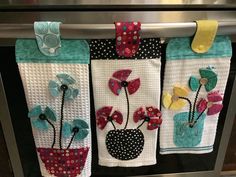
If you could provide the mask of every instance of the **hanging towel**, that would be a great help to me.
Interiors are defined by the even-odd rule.
[[[28,107],[29,111],[28,116],[31,122],[34,139],[42,176],[48,177],[59,176],[68,176],[73,177],[80,176],[87,177],[91,175],[91,144],[90,121],[90,108],[89,85],[89,72],[88,68],[89,60],[89,48],[87,42],[83,40],[62,40],[60,50],[56,56],[47,56],[41,53],[37,45],[36,40],[17,40],[16,45],[16,59],[23,84]]]
[[[160,39],[142,39],[137,53],[130,58],[118,56],[115,49],[115,40],[103,40],[91,40],[90,46],[91,56],[92,78],[95,108],[96,112],[96,117],[92,118],[92,121],[96,121],[97,127],[97,134],[99,165],[111,167],[117,166],[126,167],[132,167],[150,165],[156,164],[156,155],[157,129],[161,123],[161,114],[159,110],[160,88],[160,66],[161,68],[160,58],[161,54]]]
[[[194,53],[191,49],[191,38],[175,38],[170,40],[167,46],[166,55],[166,64],[164,73],[164,80],[162,104],[163,123],[160,132],[160,154],[183,153],[188,153],[199,154],[212,152],[216,133],[219,114],[223,106],[222,102],[227,81],[230,65],[230,59],[232,55],[232,51],[230,39],[224,36],[216,36],[213,44],[208,52],[200,54]]]

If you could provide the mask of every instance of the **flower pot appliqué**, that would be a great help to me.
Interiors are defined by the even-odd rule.
[[[57,177],[75,177],[81,173],[84,167],[87,157],[89,149],[89,148],[69,149],[65,149],[45,148],[37,148],[40,157],[46,168],[49,173],[49,174],[53,175]]]
[[[107,135],[106,138],[106,146],[108,151],[111,156],[117,159],[122,160],[131,160],[136,158],[142,153],[144,145],[144,136],[140,129],[118,129],[116,130],[110,130]]]
[[[174,117],[174,142],[176,146],[181,147],[194,147],[196,146],[201,142],[204,124],[204,120],[205,120],[206,115],[204,112],[200,117],[200,118],[197,122],[193,127],[190,127],[188,123],[189,112],[183,112],[176,114]],[[194,117],[198,117],[199,113],[195,112],[194,113]]]

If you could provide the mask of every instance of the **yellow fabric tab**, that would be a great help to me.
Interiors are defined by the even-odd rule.
[[[215,20],[198,20],[200,21],[196,21],[197,25],[197,29],[193,40],[191,46],[193,51],[197,53],[204,53],[208,51],[212,45],[217,31],[218,26],[218,22]]]

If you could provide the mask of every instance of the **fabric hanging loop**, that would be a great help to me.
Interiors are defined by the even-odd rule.
[[[61,22],[35,22],[34,25],[34,29],[35,35],[37,42],[39,50],[46,56],[55,56],[59,55],[60,50],[61,46],[60,33],[60,26]]]
[[[196,21],[197,27],[197,29],[193,40],[191,46],[192,50],[197,53],[206,53],[211,47],[213,43],[217,32],[218,26],[218,22],[215,20],[198,20],[200,21]]]
[[[140,42],[140,37],[139,32],[141,28],[141,23],[139,22],[115,22],[116,34],[116,51],[119,56],[132,57],[138,50]]]

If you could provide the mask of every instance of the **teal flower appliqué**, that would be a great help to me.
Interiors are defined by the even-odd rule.
[[[48,120],[55,121],[57,120],[56,115],[54,111],[50,107],[46,107],[43,112],[42,109],[40,105],[37,105],[29,111],[28,116],[31,120],[33,126],[38,129],[43,130],[47,130],[48,128],[48,124],[53,124]]]
[[[62,134],[64,138],[67,138],[71,137],[70,143],[69,144],[67,148],[67,150],[70,146],[73,140],[77,140],[78,141],[82,140],[87,137],[87,136],[89,132],[88,131],[89,127],[87,123],[84,120],[80,119],[75,119],[71,124],[67,122],[64,123],[62,129]],[[72,134],[72,138],[71,136]]]
[[[203,68],[199,69],[199,72],[201,76],[201,79],[196,78],[195,76],[191,76],[189,82],[189,87],[190,87],[192,91],[197,91],[200,86],[201,85],[205,86],[206,91],[208,92],[214,89],[217,83],[217,74],[212,70],[215,68],[209,67],[205,68]]]
[[[87,123],[83,120],[79,119],[74,119],[76,120],[73,120],[72,124],[71,124],[67,122],[65,122],[62,129],[63,133],[63,137],[65,138],[69,138],[72,134],[76,134],[75,135],[74,139],[79,141],[80,140],[84,139],[88,134],[88,130],[87,130],[89,127]]]
[[[63,73],[61,74],[57,74],[56,76],[58,79],[60,83],[59,83],[56,81],[50,80],[48,86],[50,94],[54,97],[55,97],[59,96],[62,91],[65,95],[64,94],[64,98],[67,102],[69,100],[73,100],[78,96],[79,92],[79,90],[75,88],[72,87],[72,85],[76,83],[76,80],[68,74]]]

